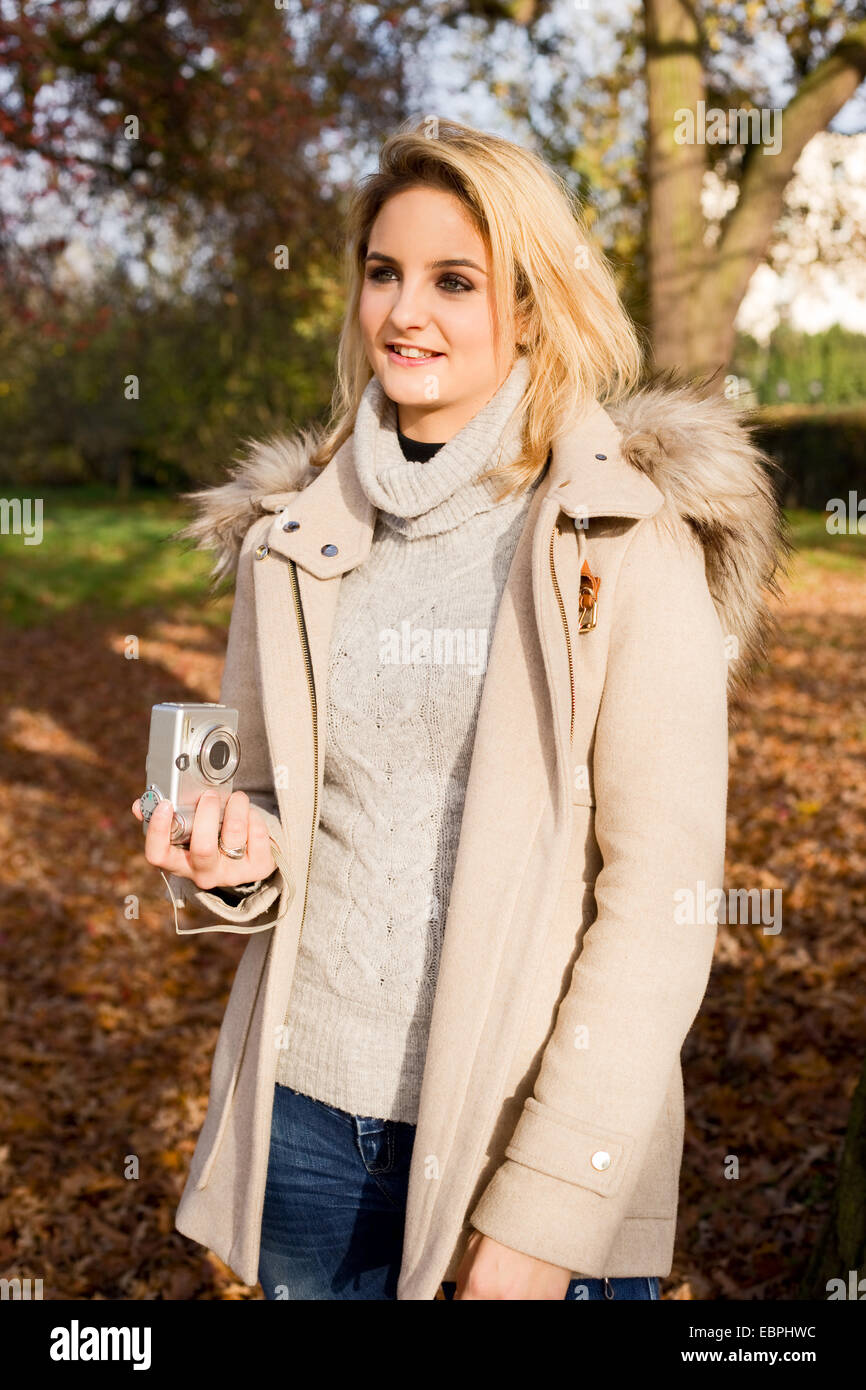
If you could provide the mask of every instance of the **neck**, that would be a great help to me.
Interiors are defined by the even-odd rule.
[[[499,485],[496,478],[481,479],[487,469],[506,465],[520,454],[523,420],[516,411],[529,377],[529,363],[520,357],[495,396],[424,464],[405,459],[399,444],[396,405],[386,394],[375,375],[366,387],[357,411],[353,440],[355,468],[364,492],[392,527],[408,536],[437,534],[449,530],[474,513],[497,504]]]

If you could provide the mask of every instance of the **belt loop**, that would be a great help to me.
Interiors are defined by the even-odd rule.
[[[578,516],[574,518],[574,525],[577,538],[578,554],[578,571],[580,572],[585,561],[586,557],[586,534],[587,526],[578,524],[582,520],[587,523],[587,518]]]

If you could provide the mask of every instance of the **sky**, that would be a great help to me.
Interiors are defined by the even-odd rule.
[[[863,258],[861,250],[807,276],[801,266],[789,266],[783,274],[762,265],[752,282],[738,318],[738,326],[761,337],[786,311],[803,331],[815,332],[835,321],[866,333],[866,292],[854,283]],[[500,82],[527,83],[535,100],[542,102],[557,64],[579,83],[581,73],[609,68],[618,61],[610,25],[625,22],[635,9],[634,0],[609,0],[603,12],[582,0],[560,0],[548,22],[551,32],[565,33],[568,41],[554,45],[550,67],[535,62],[530,71],[519,35],[504,31],[489,42],[496,52],[495,72]],[[459,29],[441,27],[432,32],[418,56],[412,91],[419,93],[416,110],[452,117],[521,141],[528,133],[514,128],[487,87],[470,79],[472,24]],[[46,230],[73,230],[76,239],[65,259],[65,274],[88,276],[95,263],[123,257],[134,280],[143,285],[148,273],[139,259],[136,235],[124,213],[124,197],[120,194],[97,212],[88,207],[91,229],[56,197],[41,199],[38,226],[22,228],[22,239],[45,236]],[[784,77],[789,64],[783,39],[767,34],[748,51],[735,50],[720,59],[749,91],[766,80],[768,101],[783,107],[793,90]],[[866,82],[832,122],[831,131],[852,134],[866,130]],[[0,201],[7,210],[21,206],[25,183],[39,178],[37,161],[26,178],[0,167]],[[637,99],[621,112],[625,132],[634,130],[641,116]],[[164,231],[156,257],[157,266],[171,264],[171,237]],[[863,158],[846,160],[854,178],[863,176]],[[337,178],[349,173],[335,152],[331,165]],[[351,172],[362,173],[375,166],[374,153]],[[822,179],[812,179],[810,197],[820,198]],[[862,152],[866,135],[858,135],[850,144]],[[815,166],[815,150],[807,162]]]

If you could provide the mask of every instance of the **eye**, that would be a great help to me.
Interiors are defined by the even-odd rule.
[[[443,286],[443,282],[448,281],[452,282],[452,288],[447,291],[449,293],[460,293],[470,291],[474,288],[472,285],[461,277],[453,273],[450,273],[443,276],[439,283]]]
[[[438,282],[439,287],[443,288],[449,294],[459,294],[473,291],[473,285],[455,273],[445,273]],[[375,283],[387,283],[385,278],[396,274],[392,267],[386,266],[379,266],[368,270],[365,278]]]
[[[377,282],[382,280],[383,275],[394,274],[393,270],[387,266],[379,266],[367,271],[366,279]]]

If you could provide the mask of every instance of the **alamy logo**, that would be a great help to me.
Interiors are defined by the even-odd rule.
[[[407,620],[403,620],[399,628],[383,628],[379,634],[379,659],[381,664],[422,664],[467,666],[480,675],[486,669],[487,653],[487,628],[429,628],[410,624]]]
[[[0,498],[0,534],[23,535],[25,545],[41,544],[43,537],[43,499],[20,498]]]
[[[673,896],[675,904],[674,922],[678,925],[713,924],[763,924],[763,934],[776,936],[782,929],[782,889],[731,889],[713,888],[708,891],[706,881],[698,880],[695,890],[685,887],[675,891]]]
[[[674,138],[679,145],[726,144],[763,145],[762,155],[778,155],[782,146],[782,110],[778,108],[739,108],[728,110],[707,106],[705,100],[699,100],[694,111],[688,108],[680,108],[674,112],[675,127]]]
[[[0,1300],[43,1300],[43,1279],[15,1278],[0,1278]]]
[[[134,1370],[149,1370],[151,1363],[151,1327],[80,1327],[78,1320],[73,1319],[69,1327],[57,1326],[51,1332],[50,1358],[57,1361],[132,1361]]]
[[[860,1278],[857,1270],[848,1270],[847,1287],[844,1278],[831,1278],[825,1285],[828,1295],[828,1301],[841,1300],[866,1301],[866,1278]]]

